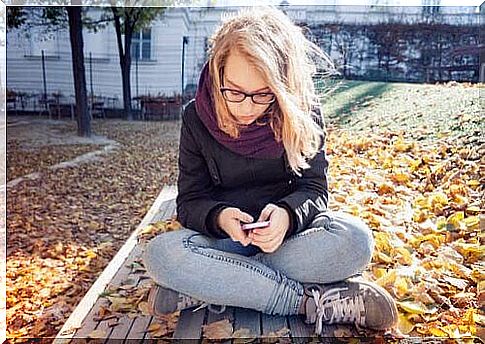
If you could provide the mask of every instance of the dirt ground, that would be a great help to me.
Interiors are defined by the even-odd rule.
[[[94,136],[88,139],[76,136],[76,122],[41,119],[37,117],[9,116],[7,120],[7,331],[10,338],[43,337],[55,335],[76,305],[142,219],[164,185],[176,183],[180,122],[129,122],[122,120],[95,120],[92,124]],[[329,149],[336,163],[332,175],[336,200],[341,200],[341,208],[357,206],[343,203],[350,198],[349,193],[338,194],[347,188],[359,196],[359,190],[353,190],[361,180],[354,180],[355,165],[361,162],[360,170],[363,177],[369,170],[368,162],[378,156],[397,152],[395,161],[407,155],[419,160],[421,142],[434,158],[444,152],[466,160],[466,164],[458,165],[454,157],[444,161],[459,170],[472,165],[468,183],[478,179],[475,167],[483,163],[485,143],[477,96],[479,88],[466,85],[382,85],[375,83],[351,83],[333,96],[325,113],[331,133]],[[484,209],[477,196],[482,187],[474,185],[475,191],[468,197],[466,206]],[[394,173],[395,182],[402,183],[403,175]],[[416,144],[395,142],[399,136]],[[417,185],[427,179],[422,176],[412,182]],[[376,193],[374,200],[384,198]],[[387,252],[394,262],[399,260]],[[410,160],[401,161],[404,167]],[[338,170],[344,166],[349,172]],[[367,190],[367,184],[358,186]],[[424,159],[419,168],[426,166]],[[417,194],[425,193],[414,189]]]

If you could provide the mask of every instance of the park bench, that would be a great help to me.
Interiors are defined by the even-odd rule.
[[[75,309],[55,339],[53,343],[81,343],[85,342],[108,343],[148,342],[157,339],[150,330],[158,320],[148,314],[137,311],[123,314],[117,313],[113,316],[100,316],[110,303],[104,295],[117,288],[136,289],[140,300],[146,296],[151,282],[140,263],[144,245],[147,241],[141,243],[139,234],[142,229],[161,220],[174,218],[175,208],[176,187],[165,187],[159,195],[137,229],[130,237],[96,281]],[[183,342],[200,342],[204,337],[204,327],[217,322],[232,326],[231,336],[222,342],[226,343],[237,342],[248,342],[252,339],[262,339],[266,342],[307,342],[318,339],[313,334],[314,326],[305,324],[301,316],[272,316],[248,309],[227,307],[223,313],[216,313],[203,308],[194,312],[190,309],[180,312],[175,332],[170,339]],[[334,336],[336,331],[347,331],[349,337],[357,334],[350,328],[327,326],[319,340],[325,341]]]

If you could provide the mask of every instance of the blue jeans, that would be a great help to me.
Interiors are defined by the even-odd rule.
[[[318,214],[307,229],[286,239],[274,253],[264,253],[256,246],[250,245],[245,247],[229,239],[214,239],[189,229],[163,233],[152,240],[147,246],[144,256],[144,261],[147,271],[156,283],[214,305],[224,305],[248,308],[274,315],[290,315],[297,314],[303,298],[303,283],[330,283],[343,280],[362,272],[371,260],[374,244],[371,231],[360,219],[343,213],[333,212],[326,212]]]

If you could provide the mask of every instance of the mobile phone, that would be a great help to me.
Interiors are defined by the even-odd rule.
[[[266,227],[270,225],[270,221],[263,221],[262,222],[258,222],[252,223],[244,224],[240,227],[244,230],[249,230],[253,229]]]

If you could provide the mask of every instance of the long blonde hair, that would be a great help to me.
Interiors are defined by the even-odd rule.
[[[296,174],[301,175],[300,171],[309,167],[308,160],[314,157],[322,147],[325,134],[323,129],[311,118],[316,115],[315,107],[320,107],[319,97],[316,93],[312,77],[317,71],[317,67],[323,67],[324,73],[332,73],[335,69],[329,57],[305,37],[301,28],[297,26],[282,12],[272,7],[264,7],[244,8],[234,16],[228,17],[210,38],[209,68],[212,79],[213,93],[219,128],[235,139],[240,134],[237,123],[230,113],[226,103],[220,92],[222,71],[229,53],[234,49],[247,58],[262,74],[277,99],[272,108],[269,122],[277,140],[283,142],[290,167]]]

